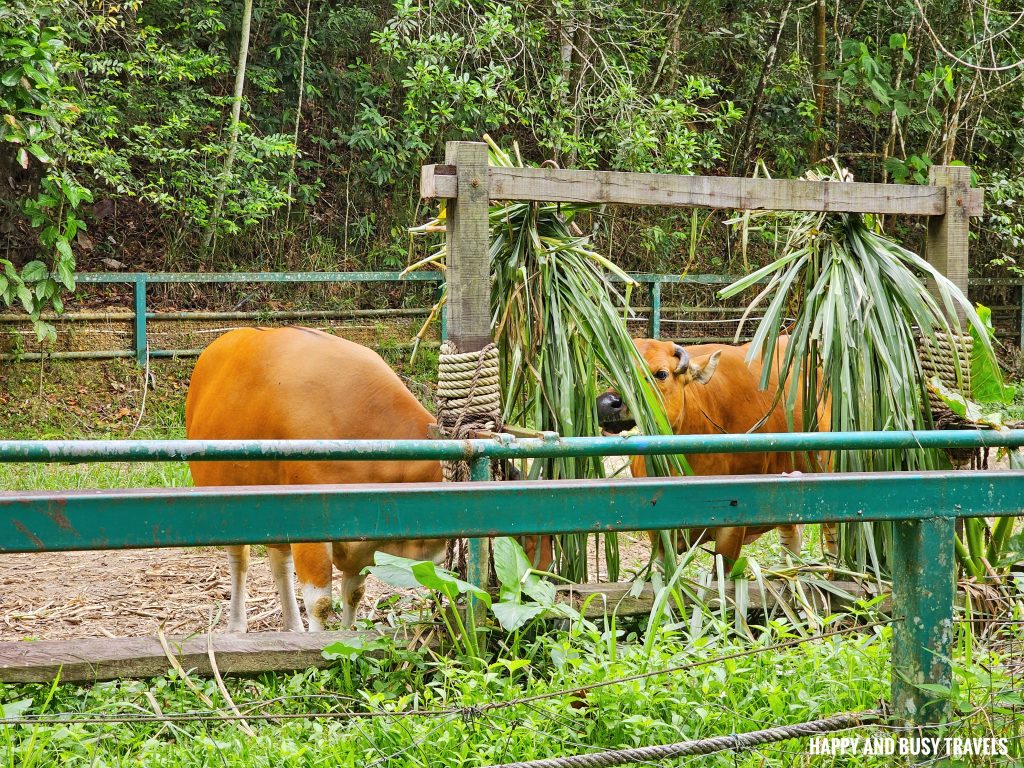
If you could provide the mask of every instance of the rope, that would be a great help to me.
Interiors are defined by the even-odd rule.
[[[460,353],[451,341],[444,341],[440,347],[438,382],[436,392],[438,424],[444,436],[449,439],[468,439],[478,430],[500,431],[502,424],[500,409],[501,403],[498,350],[493,342],[477,352]],[[469,479],[469,465],[466,461],[443,462],[444,481],[461,482]]]
[[[502,429],[498,347],[492,342],[479,351],[464,353],[459,351],[453,342],[446,340],[441,345],[439,354],[438,381],[436,392],[437,420],[442,436],[449,439],[466,439],[483,430],[498,432]],[[448,539],[445,567],[462,575],[466,574],[466,545],[464,539]],[[447,482],[464,482],[470,479],[470,467],[467,461],[442,461],[443,479]],[[501,462],[491,461],[492,478],[501,480]]]
[[[497,765],[490,768],[600,768],[686,756],[705,755],[728,750],[737,751],[773,742],[855,728],[878,721],[881,715],[877,710],[847,713],[809,722],[717,737],[655,746],[606,751],[602,752]]]

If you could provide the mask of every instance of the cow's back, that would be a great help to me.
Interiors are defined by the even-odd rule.
[[[307,328],[238,328],[218,338],[200,356],[193,374],[186,403],[186,432],[189,439],[425,439],[433,419],[379,355],[356,343]],[[325,483],[409,482],[441,480],[440,465],[436,462],[255,461],[249,462],[194,462],[190,464],[196,485],[239,485]]]

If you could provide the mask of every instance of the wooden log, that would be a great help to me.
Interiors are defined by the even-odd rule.
[[[568,585],[557,587],[557,600],[568,604],[590,619],[599,619],[606,615],[628,616],[645,615],[651,612],[654,601],[654,594],[650,583],[645,584],[637,596],[630,595],[633,586],[631,582]],[[851,609],[857,600],[874,598],[878,592],[858,582],[836,581],[828,583],[835,590],[853,595],[854,599],[822,589],[816,589],[804,584],[804,593],[815,612],[822,615]],[[778,598],[771,590],[763,591],[757,583],[750,581],[748,585],[748,606],[752,610],[778,608]],[[790,596],[786,604],[797,611],[803,607],[792,594],[787,581],[774,580],[770,583],[784,596]],[[708,607],[716,611],[719,606],[719,590],[714,584],[706,591]],[[735,583],[730,581],[725,587],[726,599],[731,603],[735,595]],[[887,597],[877,609],[885,612],[891,609],[891,602]],[[688,605],[691,600],[683,598]]]
[[[794,179],[764,179],[570,170],[546,168],[490,168],[487,173],[490,199],[604,204],[654,205],[739,210],[757,210],[851,212],[941,216],[947,209],[947,192],[943,186],[894,185],[857,182],[822,182]],[[449,158],[449,165],[425,165],[421,171],[421,198],[457,198],[462,184]],[[968,188],[958,191],[958,203],[970,216],[980,216],[984,210],[982,190]]]
[[[0,643],[0,683],[52,682],[59,675],[62,682],[89,682],[125,678],[143,678],[165,675],[171,667],[157,637],[96,638],[10,642]],[[243,634],[213,634],[213,647],[217,665],[221,674],[240,675],[328,666],[331,662],[322,656],[322,649],[333,642],[378,637],[377,633],[349,631],[311,633],[267,632]],[[212,674],[205,635],[167,638],[171,649],[183,667],[205,677]]]

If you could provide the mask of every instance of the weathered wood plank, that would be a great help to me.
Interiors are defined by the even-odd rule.
[[[857,182],[818,182],[794,179],[764,179],[570,170],[546,168],[491,168],[488,172],[489,198],[494,199],[697,207],[723,209],[852,212],[938,216],[946,211],[946,190],[939,186],[894,185]],[[425,198],[455,198],[460,193],[459,176],[452,176],[448,167],[440,174],[437,166],[425,166],[421,173],[421,196]],[[968,215],[977,216],[983,213],[983,197],[981,189],[963,190],[962,205]]]
[[[569,604],[577,610],[582,610],[585,618],[596,619],[614,613],[618,616],[632,616],[649,614],[653,606],[654,596],[651,584],[645,584],[641,592],[635,596],[629,594],[634,584],[628,582],[567,585],[557,587],[557,600]],[[817,613],[824,615],[833,612],[848,610],[854,602],[842,596],[822,590],[810,589],[805,585],[804,589],[808,601]],[[765,594],[756,582],[748,582],[748,605],[753,610],[778,607],[777,596],[770,590]],[[854,596],[857,600],[873,598],[877,592],[857,582],[837,581],[829,583],[836,589]],[[706,602],[710,608],[717,610],[719,601],[717,585],[708,589]],[[785,581],[773,581],[772,585],[785,596],[791,596]],[[735,583],[730,581],[725,588],[727,600],[731,601],[735,594]],[[800,607],[795,598],[787,599],[787,604],[799,611]],[[887,598],[879,608],[887,612],[891,606]]]
[[[165,675],[171,667],[157,637],[101,638],[0,643],[0,683],[52,682],[59,673],[61,681],[86,683],[122,678],[145,678]],[[265,632],[240,635],[213,634],[213,647],[218,669],[222,675],[244,675],[325,667],[332,663],[322,656],[321,650],[332,642],[377,637],[377,633],[353,631],[312,633]],[[613,612],[620,617],[649,614],[653,604],[653,591],[648,583],[637,597],[630,597],[631,582],[613,583],[573,585],[558,588],[557,599],[580,609],[594,596],[586,606],[585,617],[597,619]],[[206,635],[168,638],[169,646],[184,669],[201,676],[211,676]],[[824,614],[849,608],[851,602],[838,596],[807,589],[807,597],[817,612]],[[749,604],[752,609],[777,606],[777,599],[770,591],[766,597],[754,582],[749,587]],[[870,598],[874,593],[855,582],[833,582],[836,588],[860,598]],[[708,590],[708,606],[717,610],[718,598],[717,587]],[[734,585],[731,581],[726,588],[728,599],[734,596]],[[880,608],[887,612],[890,603],[887,599]],[[785,583],[777,582],[778,589],[784,592]]]
[[[448,336],[461,353],[478,351],[491,342],[489,236],[489,203],[487,195],[487,149],[485,144],[470,142],[449,142],[446,151],[447,161],[461,169],[459,176],[435,176],[436,179],[447,178],[457,183],[457,200],[448,207],[447,240],[447,282]]]
[[[968,243],[970,215],[965,203],[972,190],[970,186],[971,178],[970,168],[965,166],[931,166],[928,180],[937,187],[946,189],[949,202],[943,215],[932,216],[929,220],[926,253],[929,263],[954,283],[966,296],[968,292]],[[957,314],[961,323],[965,321],[964,313],[958,308]]]
[[[50,682],[58,676],[64,682],[88,682],[121,678],[142,678],[165,675],[171,666],[156,636],[151,637],[97,638],[11,642],[0,643],[0,682]],[[311,633],[269,632],[242,634],[213,634],[213,647],[217,665],[222,674],[240,675],[328,666],[331,662],[322,657],[321,650],[334,641],[376,637],[376,633],[349,631]],[[206,635],[167,638],[171,649],[183,667],[205,677],[211,674]]]

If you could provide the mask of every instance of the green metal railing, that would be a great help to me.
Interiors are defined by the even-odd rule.
[[[448,440],[0,440],[0,463],[43,462],[167,462],[171,461],[328,460],[366,461],[393,460],[451,460],[502,459],[761,452],[798,452],[840,450],[966,448],[1009,448],[1024,445],[1024,430],[935,430],[925,431],[730,434],[586,437],[562,437],[555,433],[541,433],[541,437],[525,438],[502,433],[493,439]]]
[[[947,704],[924,684],[950,684],[955,571],[954,536],[956,518],[1024,515],[1024,471],[964,471],[760,476],[645,478],[622,480],[595,480],[129,489],[0,493],[0,553],[310,541],[468,537],[480,541],[486,536],[884,520],[893,520],[893,704],[898,715],[920,723],[937,722],[948,714]],[[814,433],[588,438],[562,438],[549,434],[536,438],[452,441],[430,440],[406,441],[0,441],[0,462],[99,461],[466,459],[472,462],[474,478],[486,478],[493,458],[864,449],[1015,447],[1024,446],[1024,430],[996,432],[952,431],[873,433]]]
[[[273,311],[268,312],[208,311],[149,312],[147,300],[148,286],[158,284],[185,284],[194,283],[217,284],[258,283],[283,284],[403,282],[436,284],[439,290],[445,278],[442,272],[421,271],[403,275],[398,272],[257,272],[235,273],[79,273],[75,278],[82,284],[128,284],[133,286],[133,312],[125,315],[106,312],[78,312],[52,318],[79,321],[102,320],[131,320],[132,326],[132,349],[68,351],[0,356],[0,359],[34,360],[44,356],[53,359],[101,359],[134,358],[141,367],[148,358],[163,358],[197,356],[202,349],[158,349],[149,344],[149,321],[179,321],[302,320],[371,317],[426,316],[430,308]],[[736,280],[736,276],[710,274],[680,275],[637,273],[630,276],[648,288],[649,306],[635,306],[636,311],[647,312],[647,334],[654,339],[662,336],[663,314],[662,286],[676,284],[724,286]],[[1022,293],[1020,346],[1024,347],[1024,281],[983,278],[971,278],[970,285],[1020,285]],[[732,341],[725,337],[703,338],[669,334],[685,343],[700,341]],[[741,308],[684,307],[672,307],[691,312],[710,310],[739,313]],[[442,312],[440,334],[443,341],[447,336],[446,313]],[[13,322],[21,316],[3,315],[0,319]]]
[[[0,552],[285,542],[306,540],[385,539],[639,530],[681,527],[947,518],[1024,514],[1024,471],[820,474],[816,475],[653,478],[618,481],[537,481],[484,484],[417,484],[147,489],[59,492],[0,492]],[[493,459],[753,452],[939,448],[1017,447],[1024,445],[1024,431],[947,431],[918,432],[744,434],[563,438],[550,432],[534,439],[506,435],[490,440],[225,440],[0,441],[0,462],[153,462],[168,461],[337,460],[352,461],[465,460],[485,465]]]
[[[439,290],[445,279],[442,272],[421,271],[403,275],[398,272],[257,272],[235,273],[80,273],[75,278],[82,284],[128,284],[133,286],[133,312],[127,315],[105,312],[78,312],[46,319],[82,320],[132,320],[132,349],[110,350],[67,351],[48,353],[25,353],[17,355],[17,359],[32,360],[45,356],[51,359],[97,359],[134,358],[141,367],[148,358],[195,357],[202,349],[157,349],[149,344],[149,321],[256,320],[299,320],[368,317],[425,316],[430,308],[248,312],[211,312],[207,311],[149,312],[147,303],[148,287],[155,284],[183,284],[196,283],[219,284],[256,283],[281,284],[402,282],[437,284]],[[651,304],[647,307],[635,307],[641,311],[648,311],[648,334],[656,338],[661,335],[662,317],[661,284],[727,285],[737,278],[723,275],[668,275],[647,273],[631,275],[638,282],[647,285]],[[442,340],[447,337],[446,313],[441,312],[440,333]],[[19,316],[2,316],[4,320],[13,321]],[[725,311],[741,311],[728,307]]]

